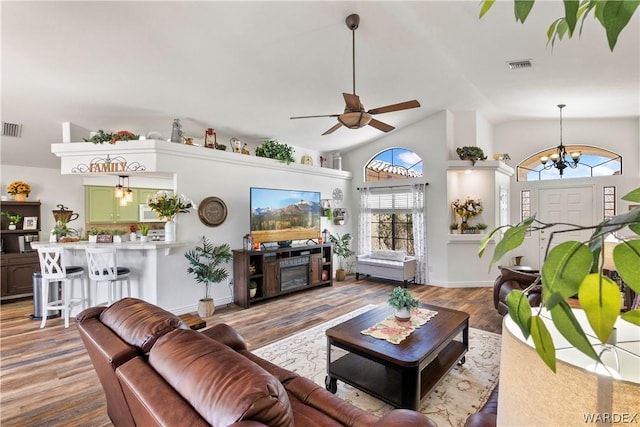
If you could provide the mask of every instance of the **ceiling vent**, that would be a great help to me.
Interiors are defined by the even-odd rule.
[[[531,68],[533,65],[531,60],[529,59],[524,59],[526,60],[508,61],[507,63],[509,67],[509,69],[514,70],[522,69],[527,68]]]
[[[3,122],[2,134],[3,136],[16,137],[20,137],[21,135],[22,124]]]

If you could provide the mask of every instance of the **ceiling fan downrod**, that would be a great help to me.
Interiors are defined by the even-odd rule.
[[[345,21],[347,26],[352,32],[352,72],[353,94],[356,95],[355,82],[355,31],[359,26],[360,18],[358,14],[352,14],[347,17]]]

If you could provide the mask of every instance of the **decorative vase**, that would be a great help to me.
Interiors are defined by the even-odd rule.
[[[250,288],[250,298],[254,298],[257,292],[257,288]]]
[[[164,229],[165,231],[165,242],[175,242],[176,240],[175,223],[173,220],[170,220],[165,223]]]
[[[408,321],[411,319],[411,315],[410,311],[407,307],[403,307],[403,308],[395,310],[395,318],[399,321]]]
[[[16,230],[17,227],[16,224],[11,223],[8,225],[8,229],[11,230]]]
[[[14,196],[14,200],[17,201],[26,201],[27,197],[27,194],[21,193],[16,193]]]
[[[215,311],[215,306],[213,298],[205,298],[199,300],[198,305],[198,314],[201,318],[214,316],[213,315]]]
[[[137,237],[135,232],[131,232],[130,235],[130,241],[136,241]]]

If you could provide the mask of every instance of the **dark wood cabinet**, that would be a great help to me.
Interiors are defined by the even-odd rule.
[[[31,250],[28,241],[32,240],[37,241],[40,237],[41,215],[41,202],[34,202],[2,201],[1,206],[1,211],[19,215],[23,218],[16,226],[16,230],[9,230],[9,222],[7,216],[2,216],[0,227],[2,246],[0,299],[4,300],[28,296],[32,295],[33,272],[39,271],[39,263],[37,252]],[[35,225],[35,228],[25,230],[25,218],[28,218],[31,226]]]
[[[321,245],[313,245],[295,246],[287,248],[268,249],[259,251],[233,250],[234,292],[234,303],[247,309],[251,303],[293,292],[318,286],[332,285],[332,247],[330,243]],[[257,285],[255,296],[251,297],[249,287],[251,281]]]

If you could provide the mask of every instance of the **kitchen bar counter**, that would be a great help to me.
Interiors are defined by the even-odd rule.
[[[140,298],[178,314],[194,311],[194,305],[181,305],[175,294],[184,293],[185,289],[180,290],[187,264],[184,254],[188,248],[196,243],[186,241],[166,242],[162,241],[109,243],[90,243],[86,241],[59,243],[39,241],[32,243],[32,248],[51,246],[62,246],[65,250],[65,264],[87,267],[85,250],[88,247],[101,247],[112,246],[116,248],[118,266],[130,268],[131,272],[131,280],[132,296]],[[107,284],[99,284],[97,288],[97,295],[91,295],[93,303],[107,300]],[[197,297],[188,302],[197,305]],[[189,284],[188,290],[196,290],[193,285]]]

